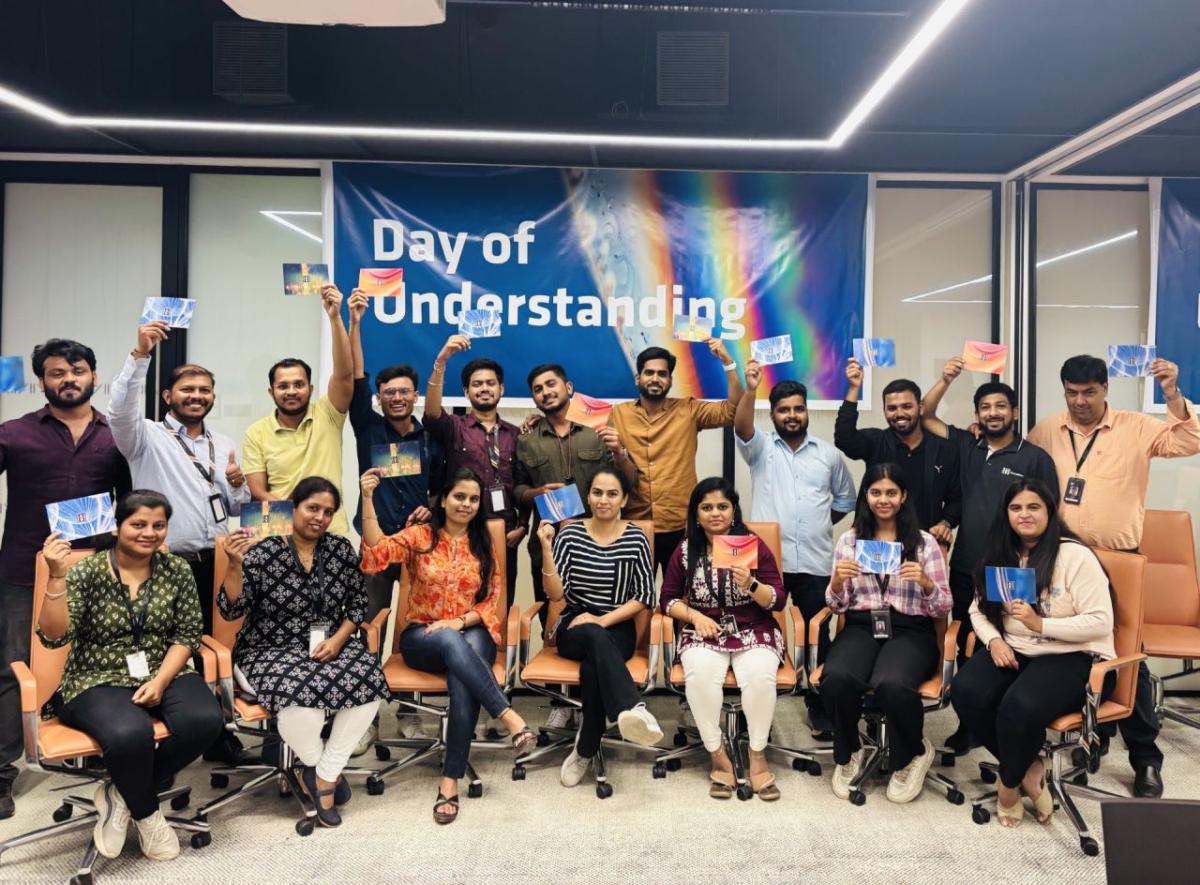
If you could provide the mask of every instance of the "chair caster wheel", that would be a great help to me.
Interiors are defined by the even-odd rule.
[[[981,825],[987,824],[990,820],[991,814],[986,808],[979,806],[972,807],[972,819],[974,823]]]
[[[611,797],[613,793],[613,788],[608,782],[601,782],[596,784],[596,794],[599,799],[605,799]]]
[[[821,764],[814,760],[808,763],[807,772],[811,777],[820,777],[822,773]]]
[[[996,782],[997,778],[996,772],[989,769],[983,768],[981,766],[980,773],[981,780],[986,784],[993,784]]]
[[[390,748],[382,745],[375,745],[375,753],[377,760],[382,762],[390,760],[391,756]]]
[[[488,741],[498,741],[501,737],[500,733],[493,727],[486,728],[485,737]]]
[[[368,795],[375,796],[382,795],[385,790],[385,785],[383,781],[375,778],[369,778],[366,782],[366,788]]]
[[[956,755],[951,752],[941,754],[940,766],[945,767],[954,767],[956,763]]]
[[[1094,774],[1099,772],[1101,765],[1101,756],[1097,754],[1094,756],[1089,756],[1086,768],[1089,773]]]
[[[742,784],[737,787],[736,794],[737,798],[742,801],[748,801],[753,797],[754,793],[752,788],[747,784]]]
[[[537,736],[537,741],[536,745],[539,747],[545,747],[549,745],[551,738],[546,732],[540,731]]]
[[[685,746],[687,742],[687,737],[683,731],[679,729],[673,737],[673,745],[678,748]]]
[[[866,798],[865,794],[859,790],[852,790],[849,795],[849,800],[852,805],[861,806],[865,804]]]
[[[526,778],[526,767],[523,765],[515,765],[512,770],[511,777],[513,781],[524,781]]]
[[[947,799],[950,804],[958,806],[959,805],[963,805],[965,801],[965,795],[960,790],[954,789],[947,792]]]
[[[1091,837],[1081,837],[1080,842],[1081,848],[1085,855],[1093,858],[1099,854],[1099,846],[1096,840]]]
[[[296,822],[295,827],[296,832],[301,836],[307,836],[311,835],[314,829],[314,821],[307,818]]]
[[[672,772],[679,771],[682,766],[682,760],[675,758],[666,761],[666,767],[667,771]]]
[[[93,876],[89,873],[73,876],[70,880],[71,885],[93,885]]]
[[[1077,747],[1071,751],[1071,765],[1075,768],[1083,768],[1087,766],[1089,754],[1083,747]]]
[[[469,784],[467,794],[469,798],[480,798],[483,794],[483,784],[480,782],[473,782]]]
[[[190,803],[190,794],[186,793],[183,793],[171,799],[170,804],[171,809],[178,811],[187,807]]]
[[[652,767],[652,777],[656,779],[661,779],[665,778],[667,773],[665,763],[661,762],[655,762]]]
[[[63,822],[69,819],[73,813],[73,806],[64,803],[52,813],[52,819],[56,822]]]
[[[190,841],[192,849],[201,849],[211,844],[212,838],[211,833],[205,832],[201,832],[192,834]]]
[[[223,789],[227,787],[229,782],[228,776],[221,774],[214,774],[210,776],[210,786],[215,789]]]

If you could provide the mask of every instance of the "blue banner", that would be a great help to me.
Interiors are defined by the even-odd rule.
[[[1157,265],[1157,293],[1155,315],[1155,339],[1158,355],[1180,365],[1179,388],[1192,399],[1200,395],[1200,179],[1162,179]],[[1155,403],[1163,403],[1161,388],[1154,384]]]
[[[740,366],[749,359],[750,341],[790,334],[793,360],[766,368],[764,384],[791,377],[808,384],[811,400],[840,400],[844,392],[844,365],[854,338],[863,336],[865,277],[864,236],[869,181],[862,175],[635,171],[334,163],[334,282],[347,294],[358,284],[360,269],[402,268],[400,295],[375,298],[364,320],[363,341],[368,375],[391,363],[410,363],[425,378],[436,354],[468,308],[500,311],[501,336],[473,340],[470,355],[495,357],[505,368],[507,398],[527,397],[526,374],[539,363],[561,362],[579,392],[609,400],[636,396],[633,380],[635,355],[650,345],[665,346],[678,357],[673,394],[724,398],[725,373],[704,344],[672,339],[673,317],[690,314],[711,325]],[[446,396],[461,394],[455,363],[448,370]]]

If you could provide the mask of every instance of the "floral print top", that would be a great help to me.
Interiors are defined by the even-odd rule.
[[[408,622],[429,624],[442,619],[456,618],[476,610],[497,644],[501,645],[501,632],[497,604],[501,592],[499,568],[493,570],[487,596],[482,602],[476,603],[475,598],[481,583],[479,562],[471,551],[466,534],[455,539],[440,530],[436,545],[432,545],[432,528],[428,525],[415,525],[384,538],[374,547],[363,545],[361,568],[368,574],[378,573],[395,563],[402,563],[409,572],[411,584],[408,608]]]

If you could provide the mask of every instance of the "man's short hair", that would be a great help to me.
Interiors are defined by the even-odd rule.
[[[1015,409],[1018,405],[1017,396],[1013,388],[1004,382],[986,382],[976,389],[973,396],[974,407],[977,412],[983,398],[995,394],[1003,394],[1011,407]]]
[[[1064,385],[1068,383],[1077,384],[1096,384],[1107,385],[1108,381],[1107,365],[1102,359],[1088,355],[1076,355],[1066,360],[1063,364],[1060,371],[1060,380]]]
[[[566,384],[569,380],[565,371],[561,365],[552,363],[546,363],[535,366],[528,374],[527,379],[527,385],[532,390],[534,380],[540,375],[547,372],[553,372]]]
[[[382,369],[375,375],[375,385],[377,393],[381,390],[382,386],[391,380],[401,377],[410,379],[415,390],[419,388],[419,377],[415,368],[406,364],[395,364]]]
[[[297,358],[285,358],[275,363],[269,370],[269,385],[273,387],[274,383],[275,374],[277,370],[282,369],[299,367],[304,370],[308,383],[311,384],[312,373],[311,368],[304,360]]]
[[[637,357],[636,361],[637,373],[641,373],[646,363],[652,360],[665,360],[668,365],[668,370],[669,374],[673,374],[676,364],[676,357],[669,351],[664,348],[656,346],[652,346],[640,352]]]
[[[916,383],[908,379],[901,378],[894,380],[884,387],[881,397],[885,398],[890,395],[911,391],[919,405],[922,397],[920,388]]]
[[[806,405],[808,393],[805,385],[794,380],[786,379],[775,384],[768,395],[772,411],[780,400],[795,396],[803,397]]]
[[[181,380],[186,377],[197,376],[207,376],[211,385],[215,386],[215,377],[211,371],[197,364],[184,364],[174,368],[171,372],[169,376],[164,390],[171,390]]]
[[[95,352],[89,347],[73,340],[67,339],[53,338],[34,348],[31,359],[33,372],[40,379],[44,377],[44,365],[47,359],[53,357],[61,357],[71,364],[81,361],[85,362],[94,373],[96,366]]]
[[[472,360],[463,367],[461,374],[461,381],[464,391],[469,387],[470,380],[474,373],[483,370],[490,370],[494,372],[500,385],[504,384],[504,371],[500,364],[489,358],[481,357]]]

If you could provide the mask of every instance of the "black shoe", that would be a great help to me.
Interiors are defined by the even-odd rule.
[[[204,761],[220,763],[229,766],[262,764],[262,760],[259,756],[247,753],[235,734],[226,732],[210,747],[204,752],[203,757]]]
[[[316,780],[315,767],[304,766],[300,772],[300,780],[309,796],[316,811],[318,822],[325,827],[338,827],[342,821],[335,805],[327,809],[322,807],[320,798],[324,795],[335,795],[336,804],[336,790],[320,790]]]
[[[155,784],[155,789],[158,794],[164,793],[172,789],[175,783],[175,775],[170,775]]]
[[[807,719],[813,739],[818,742],[830,742],[833,740],[832,725],[827,715],[821,710],[809,709]]]
[[[1110,747],[1110,737],[1107,735],[1100,735],[1100,744],[1099,753],[1101,757],[1108,755]]]
[[[12,817],[15,812],[15,804],[12,795],[12,789],[11,784],[3,783],[0,786],[0,820],[6,819]]]
[[[340,807],[348,803],[352,797],[352,791],[344,775],[338,777],[339,778],[336,784],[334,794],[334,800],[335,806]]]
[[[1137,768],[1135,774],[1133,793],[1135,797],[1153,799],[1161,798],[1164,786],[1159,768],[1150,765]]]
[[[979,746],[972,739],[970,733],[966,727],[960,724],[959,728],[949,737],[946,740],[944,744],[945,748],[950,750],[957,756],[961,756],[967,754],[973,746]]]

